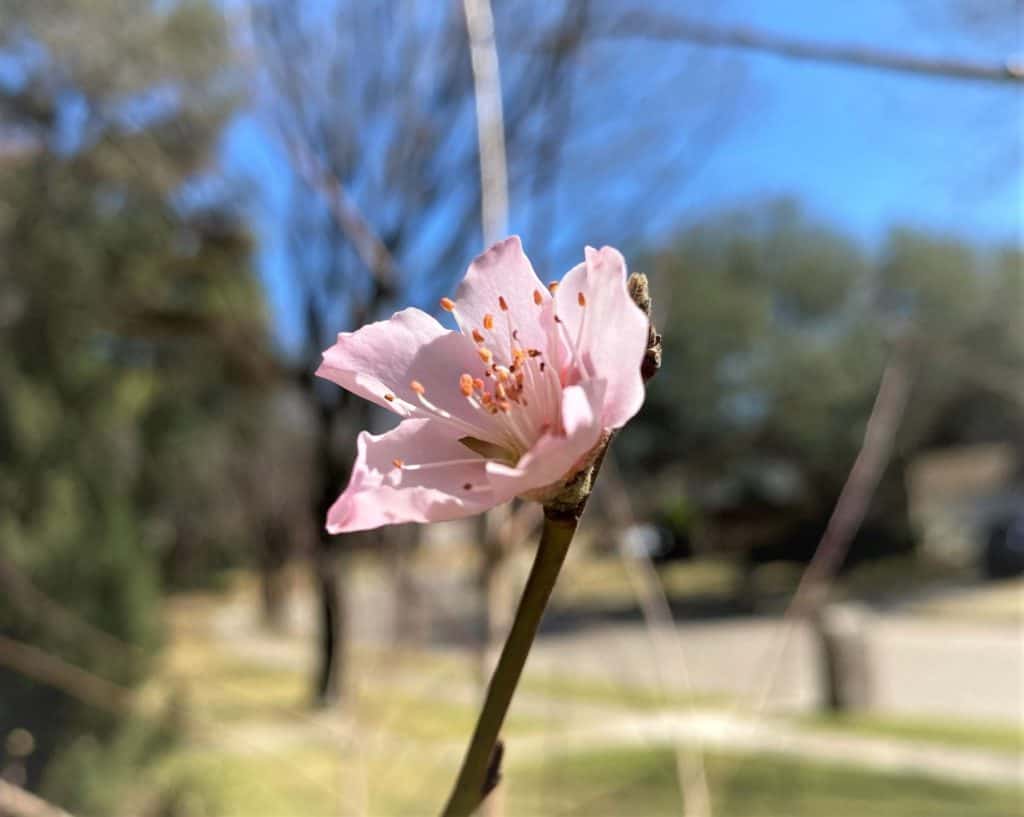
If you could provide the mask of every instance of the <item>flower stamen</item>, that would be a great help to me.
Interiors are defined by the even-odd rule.
[[[454,466],[471,465],[480,463],[484,460],[479,456],[474,457],[462,458],[432,462],[412,464],[402,464],[402,470],[408,472],[431,470],[444,467]]]

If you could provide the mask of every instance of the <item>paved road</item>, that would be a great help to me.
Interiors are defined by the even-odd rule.
[[[1022,759],[1009,753],[908,740],[815,730],[774,717],[753,717],[748,713],[724,709],[671,707],[658,711],[646,711],[608,702],[582,700],[522,689],[514,705],[517,712],[528,714],[548,724],[541,734],[516,733],[507,740],[510,757],[552,756],[596,746],[688,746],[772,753],[857,766],[892,773],[912,773],[971,783],[1024,785]],[[562,677],[588,675],[632,685],[649,683],[651,673],[642,656],[647,635],[634,627],[606,628],[583,635],[545,637],[531,660],[530,674],[552,671]],[[722,692],[723,681],[731,681],[738,693],[758,677],[758,647],[772,642],[777,628],[773,622],[745,622],[727,625],[691,625],[681,629],[691,657],[695,681]],[[342,747],[368,738],[349,720],[324,712],[300,717],[233,724],[206,737],[216,744],[244,750],[274,751],[315,740],[336,740]],[[309,639],[300,634],[274,637],[258,629],[250,605],[235,605],[223,609],[213,620],[214,630],[224,641],[224,646],[246,658],[277,666],[306,667]],[[413,677],[389,679],[417,697],[471,704],[478,700],[479,688],[466,681]],[[810,649],[805,636],[798,633],[784,671],[799,682],[799,653]],[[464,749],[462,739],[431,747],[431,753],[443,752],[454,761]],[[383,731],[372,739],[395,744],[396,750],[408,748],[409,738]],[[921,643],[920,623],[914,623],[910,642],[897,639],[886,649],[905,650],[907,643]],[[987,657],[1002,644],[983,643],[978,654]],[[891,639],[907,622],[893,628],[888,620],[884,639]],[[810,682],[798,687],[808,702],[813,698]],[[729,673],[719,663],[730,655],[735,659]],[[923,643],[934,643],[934,633],[929,629]]]
[[[818,655],[809,631],[802,625],[784,624],[774,617],[741,617],[677,624],[679,651],[651,636],[641,622],[598,623],[540,637],[530,658],[530,670],[659,688],[659,668],[674,691],[684,692],[687,674],[695,691],[758,700],[771,683],[765,702],[769,710],[800,711],[816,708],[819,694]],[[1024,726],[1024,633],[1019,621],[1009,618],[967,621],[898,611],[872,614],[866,628],[873,706],[878,713],[972,720]],[[360,641],[387,641],[393,634],[391,597],[380,587],[361,585],[354,594],[352,605],[353,630]],[[433,607],[443,602],[451,617],[465,620],[470,592],[448,593],[435,587]],[[308,598],[297,597],[293,618],[295,631],[310,632],[315,624]],[[672,657],[681,653],[682,664]]]
[[[943,717],[1024,724],[1024,641],[1020,627],[1009,623],[962,623],[903,615],[873,616],[867,632],[872,708],[881,713]],[[678,640],[694,692],[718,693],[759,699],[768,683],[767,708],[799,711],[814,708],[818,703],[819,667],[814,643],[807,627],[784,625],[777,619],[748,618],[678,625]],[[554,672],[657,687],[658,670],[648,634],[640,624],[625,624],[542,638],[530,662]],[[669,662],[667,674],[674,689],[684,691],[683,671]],[[776,660],[784,632],[784,650],[781,661]],[[669,651],[659,649],[662,663]]]

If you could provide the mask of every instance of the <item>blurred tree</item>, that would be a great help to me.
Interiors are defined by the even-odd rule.
[[[652,386],[645,413],[621,447],[628,465],[650,471],[682,461],[709,508],[734,509],[743,521],[741,549],[774,544],[764,552],[809,558],[858,449],[891,340],[908,333],[915,342],[918,383],[897,442],[897,459],[875,501],[872,519],[887,530],[890,547],[907,540],[901,464],[927,446],[987,439],[1024,441],[1020,407],[1024,391],[1024,347],[1019,326],[1024,280],[1019,249],[980,252],[956,241],[905,230],[894,231],[876,261],[838,233],[810,222],[793,204],[783,203],[724,216],[686,231],[673,245],[647,259],[660,295],[666,358],[674,362]],[[887,541],[876,527],[876,542]]]
[[[818,551],[860,447],[885,364],[897,340],[902,347],[895,379],[913,379],[911,399],[881,424],[899,423],[894,454],[860,524],[860,511],[847,511],[842,541],[833,541],[825,578],[845,560],[883,556],[911,546],[904,468],[918,453],[932,446],[985,441],[1011,441],[1024,454],[1024,347],[1019,320],[1024,311],[1024,259],[1019,249],[978,250],[958,241],[908,230],[894,230],[874,260],[838,233],[812,223],[790,203],[725,216],[687,231],[673,246],[649,260],[660,288],[666,358],[675,361],[652,386],[646,412],[622,442],[636,470],[685,462],[688,481],[704,513],[702,549],[731,549],[746,568],[740,590],[743,605],[753,604],[752,567],[761,561],[807,561]],[[835,708],[865,703],[870,674],[858,632],[833,628],[837,620],[824,609],[819,577],[804,609],[822,648],[823,701]]]
[[[407,304],[434,307],[480,248],[481,183],[470,50],[461,4],[369,4],[332,0],[297,4],[280,0],[256,0],[243,5],[259,110],[287,152],[295,177],[285,228],[291,236],[287,272],[300,307],[305,359],[297,368],[310,372],[338,329],[350,329]],[[646,95],[631,95],[633,59],[615,46],[588,41],[597,3],[576,0],[554,5],[520,0],[492,6],[500,65],[505,148],[515,224],[528,225],[527,244],[537,269],[547,279],[562,275],[545,264],[561,244],[568,243],[575,259],[586,236],[596,241],[611,224],[620,236],[631,226],[647,225],[660,210],[658,191],[681,185],[707,155],[731,112],[738,71],[696,71],[698,60],[688,59],[644,75],[645,86],[673,101],[654,110]],[[318,529],[347,476],[356,431],[368,424],[368,407],[309,377],[304,385],[319,414],[315,497],[311,516]],[[345,554],[357,537],[321,541],[318,576],[323,622],[316,696],[325,703],[342,694]],[[626,203],[612,208],[592,191],[624,169],[635,170],[639,145],[659,147],[649,158],[658,168],[658,190],[614,186]],[[482,558],[484,575],[495,559]],[[720,68],[726,60],[700,60]]]
[[[0,484],[0,556],[10,576],[70,615],[60,618],[16,604],[16,596],[0,590],[0,624],[5,634],[120,685],[133,685],[146,673],[147,657],[159,641],[158,594],[162,575],[174,584],[237,557],[255,520],[252,486],[258,482],[251,442],[261,411],[246,389],[269,378],[263,307],[249,267],[250,240],[235,218],[230,192],[209,171],[212,151],[235,103],[220,16],[204,2],[144,3],[97,0],[74,4],[45,0],[0,0],[0,55],[8,69],[0,77],[0,140],[19,144],[16,154],[0,162]],[[138,764],[153,741],[122,736],[137,727],[118,715],[85,706],[73,696],[24,679],[0,667],[0,734],[19,726],[35,734],[37,748],[28,763],[28,783],[45,785],[64,805],[110,814],[119,796],[113,764]]]
[[[469,49],[461,5],[416,4],[390,9],[350,2],[301,3],[261,0],[252,4],[250,32],[262,111],[286,149],[298,180],[287,227],[290,237],[289,275],[304,309],[304,389],[317,404],[316,491],[310,506],[312,521],[320,531],[328,509],[347,480],[357,430],[372,424],[368,403],[350,399],[330,384],[312,382],[319,352],[331,344],[338,329],[351,329],[407,304],[433,304],[449,289],[479,247],[480,181]],[[543,20],[545,31],[567,35],[557,44],[503,74],[506,120],[522,124],[505,133],[513,168],[529,180],[550,170],[550,134],[545,122],[575,44],[571,35],[583,22],[584,1],[575,0]],[[321,608],[320,665],[314,687],[318,702],[333,703],[342,697],[344,672],[346,551],[360,536],[320,540],[317,574]],[[533,157],[545,153],[544,169]],[[387,59],[367,58],[367,54],[387,54]]]

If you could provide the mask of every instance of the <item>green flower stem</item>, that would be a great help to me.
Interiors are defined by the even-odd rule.
[[[455,785],[441,817],[470,817],[497,783],[500,760],[499,734],[544,612],[577,527],[579,513],[564,513],[551,508],[545,508],[543,528],[537,552],[508,636],[488,687],[485,700]]]
[[[486,698],[455,785],[441,817],[470,817],[499,782],[502,750],[499,734],[544,612],[611,439],[613,433],[606,433],[594,461],[565,485],[561,493],[544,506],[544,524],[537,553],[512,625],[487,691]],[[645,384],[656,374],[661,364],[661,339],[654,326],[649,324],[647,349],[641,365],[641,375]],[[650,319],[651,305],[646,276],[634,272],[626,282],[631,298]],[[468,441],[474,438],[463,438],[462,442],[477,451]]]

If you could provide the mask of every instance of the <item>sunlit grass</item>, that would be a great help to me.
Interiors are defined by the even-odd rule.
[[[937,721],[914,718],[902,718],[877,715],[810,715],[797,721],[813,728],[849,734],[868,735],[911,741],[919,741],[942,744],[962,748],[973,748],[1010,753],[1024,753],[1024,731],[1018,726],[987,724],[969,722]]]
[[[166,756],[146,785],[178,793],[174,813],[194,817],[433,817],[440,807],[474,722],[478,690],[474,662],[467,656],[416,649],[357,648],[352,657],[351,696],[341,711],[316,712],[310,708],[308,669],[233,650],[203,623],[211,614],[211,606],[201,600],[179,609],[172,619],[174,637],[165,652],[164,675],[186,690],[183,741]],[[523,703],[531,699],[558,704],[641,710],[726,703],[717,697],[662,696],[657,691],[593,679],[527,673],[519,707],[513,706],[505,734],[536,737],[506,757],[504,783],[505,817],[655,817],[680,814],[681,803],[672,751],[600,746],[573,753],[544,748],[543,731],[558,726]],[[777,756],[714,753],[707,760],[715,817],[802,817],[1006,817],[1020,813],[1017,791],[947,783],[924,777],[878,773]],[[1021,749],[1020,737],[1007,729],[877,718],[836,719],[796,718],[794,724],[808,728],[1012,751]]]
[[[581,558],[569,564],[556,589],[556,603],[568,605],[595,605],[608,608],[638,605],[636,592],[629,580],[628,574],[620,558],[615,553],[599,558]],[[658,572],[665,591],[670,597],[711,596],[729,600],[734,593],[737,581],[735,564],[722,560],[700,559],[670,562],[659,567]]]
[[[715,817],[923,817],[1007,817],[1020,813],[1019,791],[953,784],[916,776],[890,775],[760,755],[713,755],[706,759]],[[579,753],[518,770],[509,775],[510,817],[675,817],[682,813],[673,752],[662,750],[619,750]]]
[[[728,696],[702,693],[687,694],[678,692],[663,693],[654,687],[620,683],[591,677],[573,677],[562,675],[532,675],[528,670],[519,686],[522,692],[559,698],[571,703],[597,704],[638,711],[656,711],[670,708],[711,707],[727,706],[732,701]]]
[[[313,745],[274,755],[203,750],[180,754],[165,767],[162,774],[184,776],[194,784],[194,813],[227,817],[312,817],[359,814],[365,817],[431,817],[437,813],[455,769],[456,754],[431,752],[426,746],[401,753],[378,751],[360,759],[327,745]],[[868,814],[884,817],[1007,817],[1021,813],[1018,790],[964,785],[917,776],[885,774],[761,755],[713,754],[706,759],[715,817],[861,817]],[[553,754],[544,759],[510,759],[505,778],[508,817],[675,817],[680,814],[680,796],[672,751],[657,749],[597,749],[571,755]]]

